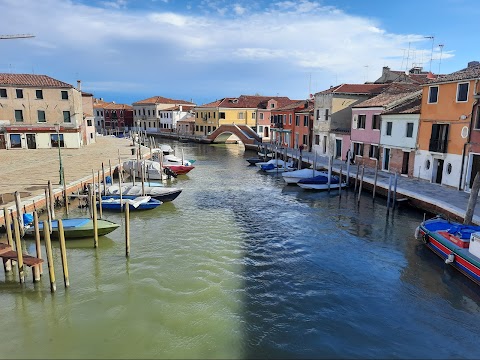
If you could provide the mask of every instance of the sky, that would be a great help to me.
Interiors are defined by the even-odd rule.
[[[314,93],[342,83],[362,83],[376,80],[382,74],[382,67],[405,71],[414,66],[422,66],[425,71],[446,74],[465,68],[469,61],[480,60],[475,40],[480,16],[480,3],[476,0],[308,0],[292,1],[198,0],[0,0],[0,35],[31,34],[36,37],[23,39],[0,39],[0,73],[23,73],[47,75],[75,86],[81,80],[82,90],[106,101],[128,104],[154,96],[191,101],[199,105],[225,97],[245,95],[287,96],[291,99],[305,99]]]

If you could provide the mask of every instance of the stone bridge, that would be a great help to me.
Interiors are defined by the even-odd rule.
[[[258,136],[256,132],[246,125],[226,124],[220,126],[213,132],[206,137],[213,143],[225,143],[230,141],[233,134],[241,141],[246,145],[254,145],[262,142],[262,139]]]

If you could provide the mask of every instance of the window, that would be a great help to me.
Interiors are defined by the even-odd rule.
[[[369,153],[369,157],[372,158],[379,159],[379,146],[377,145],[372,145],[374,144],[370,145]]]
[[[225,119],[226,117],[225,116],[225,112],[220,112],[219,115],[219,119]]]
[[[2,88],[4,89],[0,89],[0,98],[7,98],[7,93],[6,89]]]
[[[377,115],[373,115],[372,124],[372,129],[380,130],[379,129],[381,128],[381,117],[378,113]]]
[[[21,110],[15,110],[15,121],[18,122],[23,122],[24,118],[23,120],[23,111]]]
[[[262,120],[264,119],[264,113],[259,113],[259,119]]]
[[[296,115],[295,120],[295,126],[299,126],[300,122],[300,116],[298,115]]]
[[[457,102],[466,102],[468,98],[469,83],[459,83],[457,89]]]
[[[289,125],[293,124],[292,123],[292,114],[289,114]]]
[[[148,116],[150,116],[150,109],[148,109],[147,112]]]
[[[406,126],[406,137],[408,138],[412,138],[413,136],[413,130],[414,124],[412,123],[407,123]]]
[[[51,146],[52,148],[65,147],[64,143],[64,139],[63,134],[52,134],[50,135],[51,141]]]
[[[262,133],[263,131],[263,126],[259,126],[258,132]]]
[[[23,98],[23,89],[16,89],[16,97],[19,98]]]
[[[38,110],[37,112],[38,122],[46,122],[45,111],[41,110]]]
[[[92,120],[88,119],[87,122],[87,126],[92,126]]]
[[[316,119],[319,120],[320,120],[320,109],[317,109],[316,112]]]
[[[43,99],[43,90],[36,90],[36,99]]]
[[[387,122],[386,127],[386,134],[387,136],[391,136],[392,134],[392,122]]]
[[[320,143],[320,135],[315,135],[315,145],[319,145]]]
[[[358,119],[357,126],[358,129],[365,129],[366,123],[366,115],[358,115]]]
[[[324,113],[325,119],[325,121],[328,121],[329,113],[329,109],[325,109],[325,115]]]
[[[363,157],[364,148],[364,144],[362,143],[355,143],[354,141],[353,146],[353,151],[354,155],[362,156]]]
[[[307,127],[308,127],[309,117],[308,115],[304,115],[304,120],[303,125]]]
[[[438,86],[433,86],[429,87],[428,103],[437,103],[438,101]]]
[[[256,114],[254,111],[252,114],[252,119],[256,119]]]
[[[21,148],[21,135],[19,134],[10,134],[10,147],[13,148]]]
[[[475,126],[474,128],[478,130],[480,130],[480,107],[477,107],[475,121],[474,126]]]
[[[271,109],[275,108],[275,104],[273,103],[271,103],[270,106],[270,108],[273,108]]]
[[[326,154],[327,152],[327,136],[324,136],[323,139],[323,153]]]
[[[447,165],[447,174],[451,174],[452,170],[452,165],[453,164],[449,163]]]
[[[239,112],[237,118],[241,120],[245,119],[244,118],[244,113],[243,112]]]
[[[68,100],[68,92],[66,91],[61,91],[61,99],[64,100]]]
[[[70,123],[71,122],[71,118],[70,113],[69,111],[63,111],[63,121],[66,122]]]
[[[432,124],[432,131],[429,146],[429,151],[443,153],[447,153],[448,141],[449,124]]]

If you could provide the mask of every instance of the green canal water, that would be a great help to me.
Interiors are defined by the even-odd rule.
[[[358,207],[351,191],[340,198],[335,194],[307,192],[284,184],[281,177],[262,174],[244,160],[254,154],[237,145],[213,145],[170,143],[179,150],[184,149],[186,158],[196,158],[196,168],[187,175],[179,177],[170,185],[184,189],[177,199],[154,210],[131,214],[131,256],[126,258],[122,214],[104,213],[105,218],[121,223],[122,227],[99,240],[99,248],[93,249],[93,239],[67,242],[67,251],[71,287],[64,289],[58,243],[54,243],[54,258],[58,291],[51,295],[46,265],[41,283],[32,284],[30,273],[26,285],[20,286],[15,275],[0,277],[1,358],[297,358],[301,357],[368,358],[480,358],[477,336],[480,317],[480,291],[460,275],[445,268],[442,263],[415,241],[412,233],[424,215],[407,208],[396,210],[394,216],[386,217],[385,199],[371,202],[371,195],[364,195]],[[34,242],[24,241],[28,252],[34,253]],[[86,215],[78,207],[75,215]]]

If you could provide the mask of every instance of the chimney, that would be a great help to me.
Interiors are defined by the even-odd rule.
[[[183,106],[181,105],[179,105],[179,111],[182,112],[183,108]]]
[[[77,90],[80,91],[81,91],[81,80],[77,80]]]
[[[391,69],[387,66],[384,66],[382,69],[382,76],[385,76],[390,70]]]

